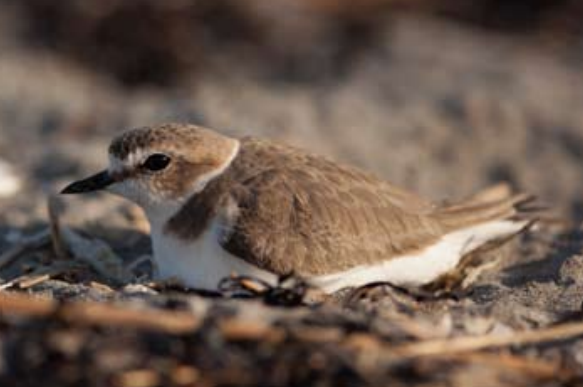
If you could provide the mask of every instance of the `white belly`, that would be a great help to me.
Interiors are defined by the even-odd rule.
[[[213,225],[210,229],[191,242],[181,240],[152,228],[152,242],[155,261],[160,279],[166,279],[175,278],[179,280],[185,285],[193,288],[209,290],[216,290],[220,281],[234,274],[236,275],[251,276],[266,281],[271,284],[276,284],[277,277],[272,273],[260,269],[232,255],[220,246],[218,239],[219,234],[217,226]]]
[[[418,254],[407,255],[371,266],[358,266],[342,272],[306,278],[310,284],[320,288],[328,294],[346,287],[356,287],[375,282],[388,282],[398,285],[422,285],[432,281],[455,267],[464,255],[487,242],[516,232],[524,226],[523,222],[506,221],[502,220],[487,223],[460,230],[446,235],[438,242]],[[176,278],[189,287],[208,290],[216,290],[220,281],[234,274],[253,277],[263,280],[275,286],[278,276],[248,263],[242,259],[232,255],[219,245],[219,228],[216,222],[212,222],[212,227],[193,242],[187,242],[163,233],[161,228],[152,226],[152,240],[155,260],[160,279]]]

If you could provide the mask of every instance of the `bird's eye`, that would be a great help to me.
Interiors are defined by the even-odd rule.
[[[164,169],[170,164],[171,158],[163,154],[151,154],[145,161],[142,165],[142,167],[150,171],[159,171]]]

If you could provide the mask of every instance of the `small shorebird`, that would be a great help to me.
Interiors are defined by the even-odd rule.
[[[506,238],[523,230],[530,221],[520,207],[531,198],[524,195],[512,195],[508,190],[492,189],[467,200],[452,204],[434,204],[362,171],[292,147],[254,138],[232,138],[201,127],[185,124],[166,124],[131,130],[116,137],[109,147],[109,168],[95,175],[70,184],[61,193],[82,193],[104,189],[130,199],[142,207],[150,223],[154,258],[161,279],[175,277],[186,285],[200,289],[215,290],[222,279],[233,274],[252,276],[274,284],[280,275],[294,273],[328,293],[347,287],[354,287],[376,282],[389,282],[396,285],[415,286],[429,283],[456,267],[462,257],[489,243]]]

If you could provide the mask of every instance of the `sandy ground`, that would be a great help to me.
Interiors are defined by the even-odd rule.
[[[555,219],[484,259],[497,262],[467,287],[445,295],[409,293],[383,286],[342,300],[326,301],[323,306],[282,309],[266,306],[259,301],[235,301],[129,288],[109,283],[113,291],[90,285],[87,274],[63,275],[25,288],[25,292],[47,294],[62,300],[113,300],[163,309],[194,310],[206,323],[192,336],[110,327],[78,326],[47,317],[21,320],[2,316],[0,327],[0,385],[34,385],[42,375],[48,385],[98,384],[113,380],[119,385],[128,385],[121,375],[133,369],[156,369],[162,376],[140,385],[181,385],[168,370],[185,364],[195,370],[197,385],[296,385],[319,381],[318,385],[467,385],[468,381],[485,378],[490,386],[503,385],[509,378],[517,385],[575,385],[583,373],[583,345],[574,338],[556,344],[503,348],[493,357],[486,351],[480,360],[463,361],[458,358],[402,359],[391,356],[391,343],[405,341],[392,324],[405,318],[421,326],[419,338],[455,336],[518,332],[576,320],[581,313],[583,282],[582,234],[577,225],[583,215],[581,164],[583,156],[583,82],[580,65],[548,48],[539,48],[521,40],[410,16],[397,21],[385,30],[378,44],[366,51],[343,75],[322,83],[288,82],[260,76],[255,68],[236,64],[241,59],[224,54],[215,65],[172,88],[126,89],[105,76],[52,53],[18,44],[7,30],[0,40],[0,158],[7,167],[0,170],[0,179],[17,178],[21,190],[0,195],[0,254],[47,225],[46,198],[68,182],[105,165],[108,139],[122,129],[166,121],[186,121],[209,126],[233,134],[255,134],[289,142],[361,167],[436,200],[466,196],[493,183],[508,180],[516,189],[535,194],[552,209]],[[66,225],[106,241],[125,263],[149,253],[143,217],[132,205],[110,196],[67,199],[61,221]],[[291,335],[284,341],[263,342],[261,333],[241,341],[213,325],[225,316],[241,314],[250,307],[271,326],[289,325],[291,330],[315,325],[340,330],[342,339],[319,343]],[[0,278],[5,284],[37,265],[52,265],[54,252],[43,247],[0,270]],[[364,348],[369,357],[345,345],[349,333],[362,332],[384,345]],[[108,282],[95,273],[91,280]],[[511,373],[507,364],[521,364]],[[493,362],[506,355],[509,363]]]

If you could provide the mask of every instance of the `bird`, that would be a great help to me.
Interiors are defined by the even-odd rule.
[[[467,199],[454,202],[432,202],[362,170],[292,146],[256,137],[235,138],[204,127],[185,123],[167,123],[128,130],[116,136],[108,147],[109,161],[106,170],[67,185],[60,193],[77,194],[103,190],[128,198],[142,208],[150,224],[153,257],[158,279],[178,279],[187,287],[215,291],[222,280],[233,275],[246,276],[273,284],[282,276],[293,274],[326,293],[380,282],[417,287],[429,284],[455,268],[463,257],[487,245],[519,234],[533,222],[525,207],[534,197],[521,193],[513,193],[507,188],[494,187]]]

